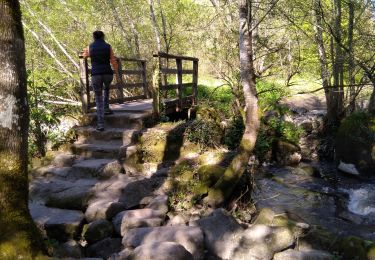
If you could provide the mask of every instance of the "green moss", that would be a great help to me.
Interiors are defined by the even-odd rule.
[[[345,260],[353,260],[357,259],[358,260],[367,259],[367,253],[365,248],[365,244],[363,240],[357,237],[351,236],[347,237],[346,237],[340,241],[339,246],[339,251]]]
[[[375,260],[375,243],[371,245],[370,245],[367,250],[367,256],[368,260]]]
[[[272,225],[276,214],[275,213],[272,209],[268,208],[263,208],[259,213],[259,214],[254,222],[254,224]]]
[[[198,176],[200,181],[207,186],[210,187],[216,183],[223,175],[225,171],[225,168],[222,167],[217,165],[202,165],[198,170]]]
[[[355,113],[346,118],[342,123],[338,131],[336,138],[335,145],[338,158],[347,163],[352,163],[359,167],[360,171],[372,173],[375,168],[375,122],[375,118],[368,114],[362,112],[360,113]]]

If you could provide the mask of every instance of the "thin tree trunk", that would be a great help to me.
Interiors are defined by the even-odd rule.
[[[170,43],[167,38],[167,27],[166,20],[162,7],[161,2],[162,1],[158,0],[159,10],[160,8],[160,13],[162,21],[162,31],[164,43],[166,53],[169,53],[170,47]]]
[[[255,145],[260,122],[259,123],[258,108],[258,101],[256,95],[256,78],[253,61],[252,31],[250,29],[253,23],[252,20],[252,13],[251,11],[252,1],[248,0],[239,0],[239,12],[240,16],[239,21],[239,32],[240,68],[241,82],[243,89],[245,104],[245,116],[244,120],[245,124],[245,130],[240,145],[238,153],[234,158],[222,177],[219,180],[208,192],[208,197],[204,200],[207,204],[214,207],[219,206],[225,202],[229,198],[241,177],[246,170],[251,153]]]
[[[22,22],[23,26],[32,34],[39,44],[40,44],[50,57],[52,57],[54,60],[59,66],[63,71],[65,73],[71,77],[72,78],[74,78],[72,74],[62,63],[56,56],[49,48],[40,38],[37,33],[28,27],[25,22]]]
[[[324,89],[327,106],[327,118],[332,119],[330,118],[335,118],[336,111],[332,103],[332,89],[330,86],[330,76],[326,51],[324,43],[323,34],[323,29],[322,16],[320,4],[320,0],[313,0],[313,18],[314,22],[315,40],[317,46],[319,63],[320,65],[320,70],[322,81],[322,86]]]
[[[23,2],[26,7],[28,11],[37,21],[40,25],[50,36],[57,45],[59,48],[69,60],[77,69],[77,70],[79,69],[79,65],[78,64],[71,56],[67,51],[62,45],[56,37],[50,28],[41,21],[35,14],[31,9],[27,2],[25,1],[23,1]]]
[[[124,12],[125,16],[127,20],[131,30],[134,38],[135,46],[137,57],[141,57],[140,50],[139,34],[131,17],[130,16],[129,11],[125,3],[122,0],[122,5]]]
[[[110,6],[112,10],[112,12],[117,24],[118,25],[126,43],[127,43],[128,47],[132,53],[133,55],[137,55],[132,47],[131,39],[129,38],[124,26],[120,18],[115,5],[114,6],[113,0],[107,0],[107,2]]]
[[[152,0],[148,0],[150,9],[150,16],[154,31],[157,45],[158,52],[161,52],[162,49],[161,46],[160,31],[157,22],[155,14],[154,3],[154,1]]]
[[[40,235],[37,230],[30,216],[28,208],[28,174],[27,170],[28,158],[28,132],[29,114],[27,100],[27,95],[24,39],[21,18],[20,6],[18,1],[10,0],[0,1],[0,95],[0,194],[0,259],[32,259],[41,253],[42,244]]]
[[[344,61],[342,47],[341,48],[342,42],[342,30],[341,26],[342,18],[342,13],[341,0],[334,0],[334,30],[336,43],[335,54],[335,62],[333,66],[334,68],[334,93],[337,109],[337,117],[334,122],[337,127],[339,124],[341,111],[343,110],[344,91],[343,87],[344,83]]]
[[[355,84],[354,68],[355,69],[353,54],[353,41],[354,19],[355,12],[354,8],[354,4],[353,0],[349,0],[348,5],[349,12],[348,29],[348,47],[349,51],[348,56],[348,73],[349,85],[353,85],[353,86],[349,88],[349,111],[347,112],[351,113],[354,112],[356,108],[355,106],[355,102],[356,90],[354,86]]]

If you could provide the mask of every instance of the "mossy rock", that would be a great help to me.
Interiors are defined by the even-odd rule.
[[[198,170],[198,176],[200,181],[204,184],[209,187],[213,186],[223,175],[225,171],[225,168],[222,167],[217,165],[202,165]]]
[[[370,260],[375,260],[375,243],[371,244],[367,249],[367,259]]]
[[[214,150],[209,150],[200,155],[198,159],[198,163],[201,165],[205,165],[209,164],[213,165],[214,164],[218,164],[224,160],[225,156],[225,152]]]
[[[360,238],[352,236],[350,236],[342,239],[339,243],[339,251],[340,255],[342,255],[344,260],[356,260],[354,259],[360,260],[364,259],[363,260],[367,259],[367,255],[365,241]]]
[[[276,214],[275,213],[272,209],[268,208],[263,208],[259,213],[255,221],[254,220],[254,224],[272,225]]]
[[[375,170],[375,118],[369,114],[361,112],[359,113],[355,113],[346,118],[342,123],[338,131],[335,142],[336,154],[338,160],[342,160],[343,162],[355,164],[357,169],[362,173],[374,174]]]

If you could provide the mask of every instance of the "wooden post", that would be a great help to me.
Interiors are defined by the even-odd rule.
[[[147,69],[146,62],[144,61],[141,62],[142,76],[142,81],[143,87],[145,98],[149,98],[149,93],[147,83],[147,76],[146,71]]]
[[[158,67],[157,65],[154,71],[152,80],[153,90],[153,96],[152,94],[153,100],[153,110],[154,118],[159,118],[160,116],[160,94],[159,89],[161,82],[161,72]]]
[[[119,58],[117,59],[118,63],[118,68],[119,82],[116,82],[117,88],[117,97],[119,101],[119,103],[123,103],[124,101],[123,86],[124,88],[123,79],[123,74],[121,58],[120,60]]]
[[[177,87],[178,102],[178,106],[176,111],[178,112],[182,111],[183,107],[183,103],[182,86],[182,60],[178,58],[176,59],[177,71],[177,81],[178,89]]]
[[[198,87],[198,61],[196,60],[194,61],[193,62],[193,106],[197,105]]]
[[[87,59],[80,55],[79,57],[80,61],[79,63],[80,73],[80,84],[81,88],[80,89],[81,93],[79,94],[81,95],[82,109],[83,113],[88,113],[90,108],[90,88],[89,84],[88,67]]]

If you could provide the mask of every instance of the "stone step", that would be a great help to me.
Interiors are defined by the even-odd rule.
[[[81,211],[52,208],[45,207],[45,206],[32,203],[29,204],[30,213],[34,221],[41,230],[51,239],[55,239],[61,242],[65,242],[73,238],[78,238],[76,237],[80,234],[80,230],[83,224],[84,219],[84,215]]]
[[[100,176],[100,175],[106,166],[115,161],[112,159],[91,159],[87,160],[84,160],[73,165],[72,167],[75,171],[76,172],[80,172],[81,175],[95,177]]]
[[[78,137],[78,142],[83,143],[89,143],[95,141],[112,141],[116,140],[121,141],[123,145],[128,145],[135,141],[139,129],[135,129],[113,128],[106,128],[105,131],[96,131],[95,127],[89,126],[83,127],[76,127],[75,130]]]
[[[92,188],[93,188],[97,181],[96,179],[81,179],[74,181],[64,180],[56,178],[44,179],[46,178],[39,178],[32,181],[29,187],[30,199],[34,202],[38,201],[44,204],[49,207],[67,209],[82,210],[87,207],[88,201],[93,194]]]
[[[118,158],[119,154],[119,149],[122,145],[122,141],[94,141],[96,142],[88,143],[82,143],[78,142],[74,143],[71,147],[71,149],[74,154],[82,156],[86,158]]]
[[[122,128],[135,129],[139,129],[143,128],[144,124],[146,121],[151,119],[152,117],[152,113],[148,112],[140,113],[118,112],[113,113],[115,114],[104,116],[105,122],[105,126],[107,127]],[[87,126],[91,125],[92,126],[96,126],[97,119],[96,117],[96,113],[90,113],[85,115],[82,121],[83,125]]]
[[[132,248],[136,248],[141,245],[150,243],[159,242],[175,242],[182,245],[184,248],[192,254],[194,260],[198,260],[203,259],[204,255],[204,241],[203,234],[202,230],[198,227],[180,226],[165,226],[161,227],[154,227],[138,228],[129,230],[124,236],[122,242],[125,248],[129,247]]]

